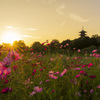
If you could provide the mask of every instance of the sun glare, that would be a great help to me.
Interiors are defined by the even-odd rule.
[[[20,36],[18,34],[17,35],[15,31],[8,31],[4,33],[3,32],[2,38],[2,42],[6,43],[10,43],[12,46],[12,43],[16,40],[20,40]]]

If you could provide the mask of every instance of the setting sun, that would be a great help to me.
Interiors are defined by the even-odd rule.
[[[15,31],[6,31],[8,32],[4,32],[2,36],[2,41],[5,43],[10,43],[12,46],[12,43],[16,40],[20,40],[20,36],[18,34],[17,35]]]

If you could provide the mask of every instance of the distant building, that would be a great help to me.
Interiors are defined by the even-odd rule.
[[[85,30],[84,32],[84,27],[82,27],[82,31],[78,32],[81,33],[80,36],[81,38],[85,37],[87,32]]]

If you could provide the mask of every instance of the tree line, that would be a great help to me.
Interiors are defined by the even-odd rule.
[[[87,48],[92,46],[98,49],[100,46],[100,36],[96,35],[92,35],[92,37],[87,36],[83,37],[80,37],[73,40],[67,39],[63,41],[60,43],[58,39],[54,39],[49,43],[47,42],[49,41],[47,41],[43,43],[38,42],[34,42],[30,47],[26,45],[24,41],[22,40],[17,41],[17,40],[13,42],[12,46],[11,45],[10,43],[2,43],[0,46],[1,49],[9,50],[10,49],[19,50],[17,51],[23,52],[27,50],[31,51],[32,53],[32,51],[37,52],[42,52],[46,51],[45,52],[49,50],[51,52],[56,52],[58,49],[58,51],[61,50],[59,51],[63,50],[61,51],[68,49],[72,50],[75,49],[75,50]],[[13,46],[13,49],[12,47]]]

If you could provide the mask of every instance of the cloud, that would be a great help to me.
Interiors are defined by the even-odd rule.
[[[66,7],[64,4],[61,4],[60,6],[56,8],[57,13],[61,15],[65,15],[64,10]]]
[[[22,28],[10,26],[5,26],[6,29],[10,29],[15,30],[19,29],[23,30],[27,30],[34,31],[39,29],[31,28]]]
[[[40,39],[40,37],[36,36],[26,35],[22,35],[22,37],[35,39]]]
[[[78,15],[72,13],[68,15],[70,16],[69,17],[74,20],[76,21],[83,22],[88,22],[90,20],[88,19],[84,19],[82,18]]]
[[[29,28],[24,29],[27,30],[34,31],[39,29]]]
[[[7,29],[11,29],[15,30],[16,29],[21,29],[19,27],[7,26],[4,27]]]
[[[25,37],[32,38],[32,36],[30,35],[24,35],[21,37]]]

